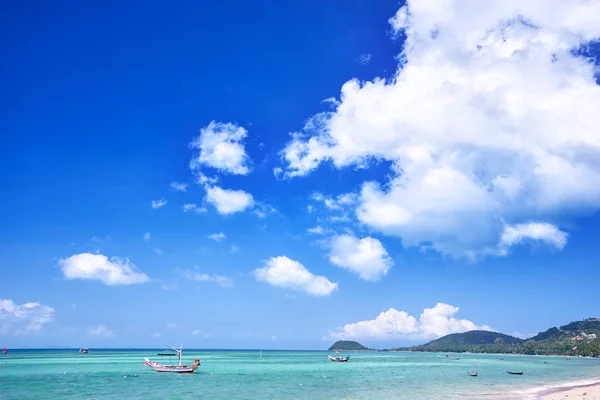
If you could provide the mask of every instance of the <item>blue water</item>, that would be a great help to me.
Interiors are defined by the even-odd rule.
[[[201,366],[194,375],[157,373],[143,366],[144,357],[167,364],[168,359],[157,356],[158,350],[90,350],[89,354],[80,355],[77,350],[33,350],[11,351],[0,365],[0,399],[161,399],[165,398],[180,399],[198,398],[215,399],[440,399],[480,398],[485,395],[514,398],[531,388],[600,377],[600,359],[592,359],[532,356],[459,354],[460,360],[440,359],[433,353],[405,353],[367,352],[351,353],[350,363],[335,363],[327,360],[327,352],[275,351],[263,351],[261,360],[258,351],[185,350],[183,356],[184,364],[192,362],[196,357],[201,359]],[[514,376],[507,374],[507,370],[524,371],[524,376]],[[479,377],[467,376],[470,369],[478,370]]]

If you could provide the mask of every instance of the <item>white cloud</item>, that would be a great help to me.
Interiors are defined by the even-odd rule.
[[[265,263],[265,267],[256,269],[254,273],[257,280],[266,282],[274,286],[286,288],[298,291],[302,291],[315,296],[325,296],[329,295],[338,288],[338,284],[330,282],[325,276],[314,275],[299,262],[284,256],[272,257]]]
[[[92,336],[105,337],[112,337],[116,336],[114,331],[109,329],[106,325],[100,324],[87,330],[87,333]]]
[[[176,329],[180,326],[178,324],[174,323],[167,323],[166,326],[167,329]]]
[[[151,203],[152,208],[155,209],[161,208],[167,204],[167,200],[166,200],[163,198],[159,200],[153,200]]]
[[[4,335],[12,333],[17,334],[24,334],[40,332],[44,324],[48,323],[53,319],[55,311],[54,309],[45,305],[35,302],[30,302],[18,305],[11,299],[0,299],[0,334]]]
[[[268,204],[267,204],[260,202],[256,202],[255,205],[255,209],[254,207],[253,213],[260,218],[263,218],[277,211],[275,208]]]
[[[234,286],[232,279],[221,275],[212,275],[204,273],[200,273],[196,271],[188,270],[176,270],[183,278],[194,281],[207,282],[214,282],[224,288],[230,288]]]
[[[163,251],[161,249],[157,248],[154,249],[154,250],[156,254],[161,255],[163,254]]]
[[[352,166],[366,168],[375,161],[388,161],[391,166],[389,182],[383,188],[376,182],[364,182],[360,194],[357,215],[360,222],[383,233],[400,237],[405,248],[427,242],[437,251],[457,257],[498,254],[505,223],[511,225],[522,224],[534,218],[542,223],[551,223],[559,216],[574,216],[598,210],[600,205],[600,131],[596,119],[600,88],[596,83],[593,62],[571,51],[600,36],[600,2],[581,0],[565,1],[541,1],[499,0],[481,1],[409,0],[391,21],[393,29],[405,31],[407,38],[397,72],[392,79],[367,82],[350,81],[342,86],[340,101],[333,111],[319,114],[310,119],[301,133],[295,133],[283,152],[287,177],[306,175],[324,162],[331,162],[337,169]]]
[[[220,170],[220,171],[238,175],[247,175],[250,171],[248,166],[249,160],[244,148],[243,141],[247,134],[246,129],[237,125],[230,123],[221,123],[213,121],[209,125],[200,130],[200,136],[194,139],[190,144],[191,149],[198,149],[199,153],[193,157],[190,163],[190,167],[194,170],[198,170],[203,166],[208,166]]]
[[[271,340],[275,341],[273,340],[276,340],[276,336],[273,336],[272,335]]]
[[[512,226],[506,225],[501,238],[501,246],[509,247],[523,242],[527,240],[542,241],[561,249],[566,245],[568,234],[560,230],[554,225],[546,223],[540,223],[530,222],[532,223],[519,224]]]
[[[292,299],[293,300],[297,298],[297,296],[293,294],[286,294],[285,297],[289,299]]]
[[[97,280],[109,285],[125,285],[149,282],[149,278],[145,273],[138,271],[135,265],[126,258],[113,257],[109,258],[101,254],[81,253],[58,261],[65,277],[70,280],[74,279]]]
[[[468,320],[454,318],[455,314],[459,311],[458,307],[442,303],[437,303],[436,307],[424,309],[418,320],[404,311],[399,311],[393,308],[381,313],[374,319],[348,324],[329,333],[328,339],[396,339],[400,338],[415,339],[421,338],[426,339],[431,339],[454,333],[458,333],[473,330],[492,330],[488,325],[479,326]]]
[[[202,332],[199,330],[195,330],[190,333],[195,336],[196,336],[200,334]]]
[[[379,240],[371,237],[367,237],[359,239],[351,235],[334,236],[331,240],[331,250],[329,254],[329,258],[330,262],[338,266],[349,270],[358,274],[360,278],[369,281],[375,281],[386,275],[389,269],[393,266],[393,262],[382,244]]]
[[[174,190],[183,192],[187,192],[187,185],[186,183],[172,182],[170,183],[170,187]]]
[[[226,235],[222,232],[218,232],[220,233],[216,233],[209,235],[208,234],[208,238],[216,241],[219,242],[225,239],[226,237]]]
[[[283,169],[279,167],[275,167],[274,169],[273,167],[273,173],[275,177],[275,178],[279,178],[283,173]]]
[[[322,226],[319,225],[312,228],[307,229],[307,233],[317,235],[323,235],[327,232],[326,231]]]
[[[198,171],[195,171],[196,179],[197,179],[197,183],[201,185],[207,185],[205,184],[213,185],[218,181],[218,177],[214,176],[215,177],[209,177]]]
[[[149,241],[151,237],[151,233],[150,232],[146,232],[143,237],[145,241]]]
[[[242,190],[235,190],[223,189],[217,186],[206,186],[206,201],[214,206],[220,214],[227,215],[243,211],[254,204],[254,200],[252,195]]]
[[[365,53],[367,54],[362,54],[358,57],[357,62],[363,65],[367,65],[370,63],[372,56],[370,53]]]
[[[204,213],[208,211],[207,210],[205,207],[200,207],[195,204],[185,204],[183,207],[183,211],[186,212],[192,212],[198,214]]]
[[[230,251],[231,253],[235,253],[239,251],[240,249],[239,247],[235,245],[231,245],[230,247]]]
[[[157,338],[163,336],[159,333],[158,332],[154,333],[150,336]]]

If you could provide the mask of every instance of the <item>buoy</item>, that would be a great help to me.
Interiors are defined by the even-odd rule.
[[[300,385],[301,386],[303,386],[302,382]]]
[[[128,377],[126,376],[125,374],[124,379]]]
[[[327,379],[327,377],[325,376],[322,378]]]
[[[138,377],[138,374],[134,374],[134,377]]]

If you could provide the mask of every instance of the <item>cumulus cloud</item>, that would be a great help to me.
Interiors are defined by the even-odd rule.
[[[595,80],[596,66],[576,50],[600,36],[600,3],[586,0],[535,2],[512,0],[477,1],[409,0],[390,21],[394,30],[407,36],[396,74],[389,80],[378,79],[368,82],[349,81],[342,86],[340,100],[333,111],[312,116],[302,131],[294,134],[282,153],[286,177],[306,175],[326,161],[338,168],[353,166],[366,169],[375,160],[387,161],[391,166],[389,180],[384,187],[375,182],[363,182],[356,212],[359,221],[372,229],[401,238],[404,246],[420,246],[424,241],[443,254],[472,257],[489,254],[504,254],[499,248],[505,225],[523,224],[535,217],[538,223],[553,223],[559,216],[572,216],[597,210],[600,206],[600,131],[596,120],[597,106],[600,102],[600,89]]]
[[[145,273],[138,271],[135,265],[126,258],[113,257],[109,259],[107,256],[101,254],[81,253],[59,260],[59,264],[65,277],[70,280],[76,279],[91,280],[97,280],[108,285],[128,285],[148,282],[149,278]]]
[[[11,299],[0,299],[0,333],[4,335],[7,334],[21,334],[36,333],[41,331],[44,324],[48,323],[53,319],[55,311],[53,308],[36,302],[30,302],[18,305]]]
[[[106,325],[100,324],[87,330],[87,333],[92,336],[103,337],[112,337],[116,336],[114,331],[109,329]]]
[[[198,206],[195,204],[184,204],[184,206],[182,208],[184,212],[190,212],[198,214],[204,213],[208,211],[205,207]]]
[[[220,214],[227,215],[243,211],[254,204],[254,200],[252,195],[242,190],[234,190],[226,189],[216,186],[206,186],[206,201],[215,207]]]
[[[561,250],[566,244],[568,234],[560,230],[554,225],[546,223],[533,223],[519,224],[512,226],[506,226],[501,238],[501,246],[509,247],[523,242],[529,240],[545,242]]]
[[[229,288],[233,287],[233,280],[227,277],[220,275],[212,275],[191,270],[176,270],[182,277],[188,280],[202,282],[214,282],[224,288]]]
[[[174,190],[183,192],[187,192],[187,184],[185,183],[175,182],[171,182],[170,185],[170,187]]]
[[[166,205],[168,201],[163,198],[159,200],[154,200],[151,202],[151,206],[153,209],[157,209],[162,207]]]
[[[200,136],[194,139],[190,144],[190,148],[199,150],[198,154],[195,154],[190,163],[191,170],[198,170],[203,166],[211,167],[227,173],[238,175],[247,175],[250,171],[248,166],[249,160],[244,148],[243,141],[247,134],[246,129],[237,125],[230,123],[222,123],[213,121],[208,125],[200,130]]]
[[[264,268],[259,268],[254,271],[254,275],[258,281],[266,282],[274,286],[286,288],[307,293],[314,296],[325,296],[329,295],[338,288],[338,284],[330,281],[326,277],[312,274],[303,264],[284,256],[279,257],[271,257],[265,264]]]
[[[151,233],[149,232],[145,232],[147,233],[144,233],[143,237],[145,241],[149,241],[151,237]]]
[[[454,333],[458,333],[473,330],[492,330],[488,325],[479,326],[469,320],[453,318],[455,314],[459,311],[458,307],[438,302],[433,308],[425,308],[418,319],[404,311],[399,311],[393,308],[380,313],[375,319],[348,324],[329,333],[328,339],[397,339],[401,338],[410,339],[431,339]]]
[[[226,237],[226,235],[222,232],[218,232],[220,233],[216,233],[209,235],[208,234],[208,238],[216,241],[219,242],[225,239]]]
[[[359,275],[361,279],[369,281],[376,281],[387,274],[393,263],[387,252],[379,240],[371,237],[367,237],[359,239],[351,235],[340,235],[332,238],[330,243],[331,249],[329,256],[330,263],[349,270]]]

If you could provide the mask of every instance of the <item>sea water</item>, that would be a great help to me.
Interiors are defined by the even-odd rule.
[[[194,375],[155,372],[143,365],[145,357],[168,365],[169,358],[157,356],[158,350],[90,350],[88,354],[79,354],[77,350],[11,350],[0,363],[0,399],[165,399],[295,399],[444,399],[509,397],[514,398],[537,387],[548,386],[578,380],[587,380],[600,377],[600,359],[504,355],[455,354],[440,359],[435,353],[349,352],[352,361],[346,363],[329,362],[326,351],[262,351],[262,359],[259,351],[207,350],[184,350],[182,363],[191,364],[194,358],[200,358],[201,365]],[[508,375],[507,370],[524,372],[522,376]],[[468,376],[468,370],[478,370],[479,377]],[[171,364],[176,362],[176,357],[171,357]],[[461,357],[451,361],[450,357]]]

